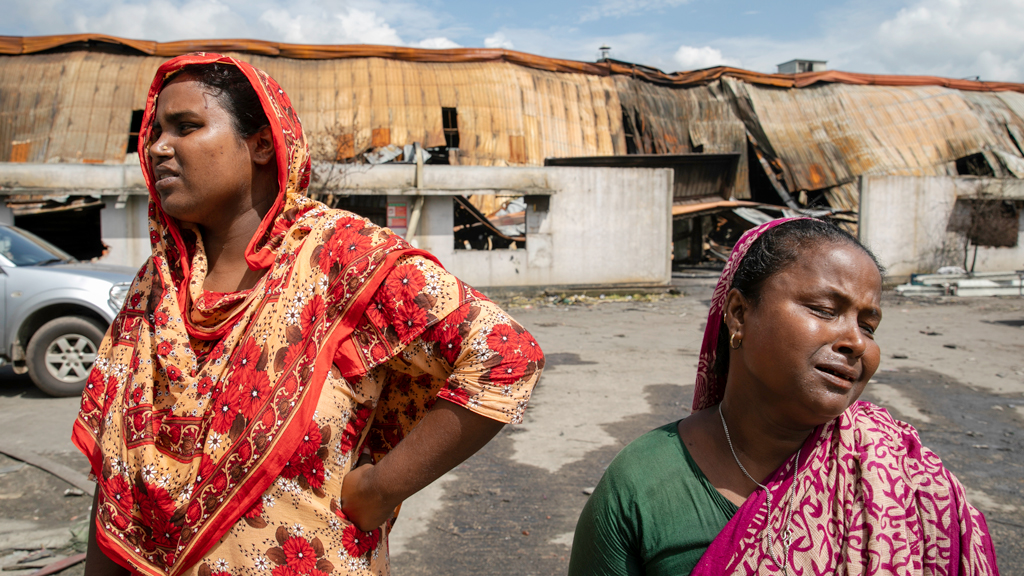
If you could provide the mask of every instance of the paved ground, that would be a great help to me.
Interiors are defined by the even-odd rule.
[[[511,313],[535,334],[548,355],[548,367],[522,426],[508,427],[483,451],[406,503],[392,539],[392,565],[397,575],[478,574],[565,574],[575,521],[586,499],[585,490],[596,484],[611,458],[627,443],[645,431],[688,414],[696,361],[710,294],[710,283],[695,281],[684,287],[687,296],[658,300],[513,308]],[[987,514],[1003,573],[1024,575],[1024,299],[913,301],[886,296],[879,340],[883,353],[882,368],[864,395],[918,427],[925,443],[936,451],[969,488],[971,501]],[[89,506],[85,498],[63,496],[66,484],[30,467],[10,469],[17,464],[0,456],[0,551],[27,539],[69,538],[68,527],[81,521]],[[43,397],[24,379],[0,371],[0,440],[39,452],[84,472],[86,464],[67,439],[78,401]],[[0,565],[16,557],[0,552]]]

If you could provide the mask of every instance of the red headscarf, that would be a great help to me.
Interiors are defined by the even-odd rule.
[[[192,54],[172,59],[160,67],[149,93],[140,138],[141,165],[151,194],[150,229],[153,254],[139,272],[123,308],[105,338],[83,395],[82,408],[74,427],[73,441],[89,458],[98,483],[97,541],[108,556],[134,571],[157,576],[183,574],[249,510],[279,474],[305,433],[327,374],[337,364],[346,376],[356,377],[396,353],[385,337],[385,328],[366,320],[363,314],[375,292],[400,257],[413,254],[434,258],[409,246],[402,238],[344,211],[332,210],[303,196],[309,182],[310,158],[300,123],[286,94],[272,78],[247,63],[217,54]],[[216,63],[238,67],[254,86],[272,128],[280,193],[247,248],[245,257],[251,270],[267,270],[250,292],[211,298],[202,289],[208,266],[199,229],[176,222],[162,211],[147,151],[157,99],[166,82],[186,65]]]

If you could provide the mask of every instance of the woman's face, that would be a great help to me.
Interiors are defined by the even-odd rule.
[[[187,76],[179,76],[166,85],[159,95],[148,154],[154,170],[155,186],[164,212],[180,221],[209,226],[223,222],[224,216],[243,213],[252,204],[251,191],[253,178],[254,148],[253,139],[243,139],[237,131],[230,114],[206,86]]]
[[[742,317],[740,349],[730,351],[729,388],[733,385],[734,375],[747,388],[746,401],[753,401],[773,411],[781,424],[803,429],[820,425],[838,416],[858,398],[879,365],[880,351],[873,335],[881,319],[881,276],[873,261],[857,247],[841,244],[825,243],[803,249],[798,259],[764,282],[759,302],[751,304],[734,292],[730,294],[726,311],[734,317],[726,320],[731,332],[738,316]],[[736,302],[746,302],[744,307],[736,308]]]

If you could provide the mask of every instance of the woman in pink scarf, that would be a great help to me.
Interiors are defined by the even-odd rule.
[[[579,518],[569,576],[589,574],[795,574],[804,575],[847,574],[998,575],[993,547],[983,515],[967,502],[963,486],[921,442],[915,430],[877,406],[857,400],[879,365],[880,351],[872,336],[881,319],[881,270],[873,256],[850,235],[827,223],[802,218],[772,221],[747,232],[735,246],[713,296],[699,362],[692,416],[644,435],[625,448],[611,465]]]

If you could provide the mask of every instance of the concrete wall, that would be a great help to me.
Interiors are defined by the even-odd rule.
[[[666,285],[671,279],[671,215],[673,174],[671,169],[555,167],[478,167],[385,165],[348,168],[328,179],[330,186],[317,192],[354,195],[385,195],[389,200],[406,198],[411,213],[415,195],[425,198],[419,228],[411,242],[435,254],[446,267],[472,286],[503,287],[630,284]],[[101,217],[103,240],[111,249],[103,262],[139,267],[149,255],[147,211],[148,199],[136,166],[38,165],[0,163],[0,194],[100,194],[106,204]],[[452,196],[475,194],[525,195],[530,199],[527,214],[527,240],[525,249],[484,251],[454,250]],[[125,208],[116,208],[118,195],[126,194]]]
[[[670,237],[671,233],[672,171],[666,169],[562,168],[534,168],[546,172],[550,195],[531,195],[528,202],[526,249],[485,251],[455,250],[452,229],[453,208],[451,196],[434,196],[426,198],[422,232],[415,238],[421,247],[434,253],[448,269],[470,284],[476,286],[534,286],[636,284],[667,284],[671,277]]]
[[[956,198],[1024,200],[1024,181],[966,177],[924,177],[878,176],[861,178],[859,238],[874,251],[893,279],[900,280],[914,273],[933,273],[942,265],[962,266],[964,261],[964,234],[947,232]],[[1024,270],[1024,220],[1022,218],[1017,247],[1007,248],[979,247],[975,272]]]

